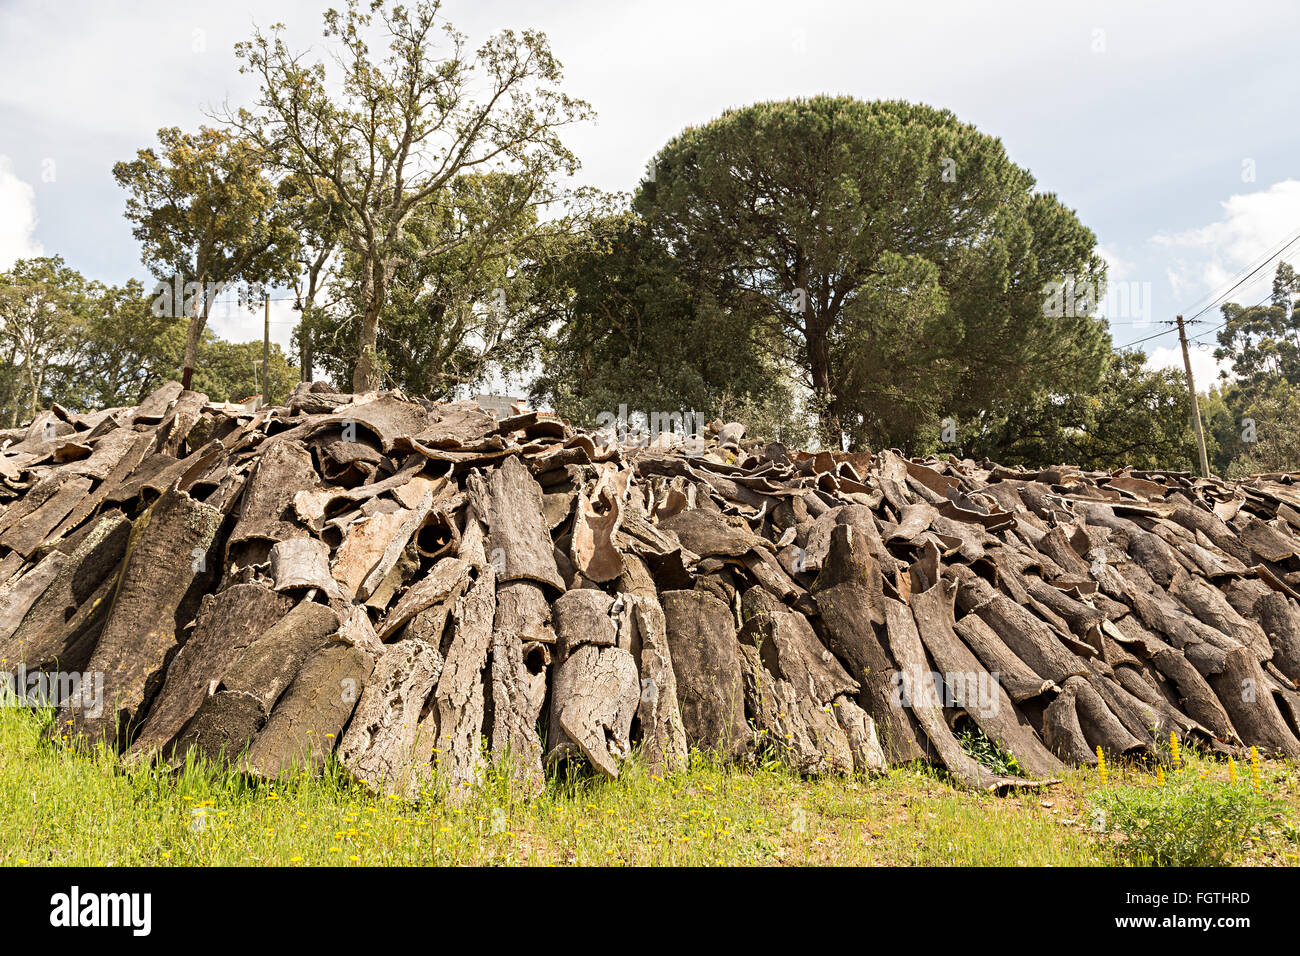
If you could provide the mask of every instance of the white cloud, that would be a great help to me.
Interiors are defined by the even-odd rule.
[[[1097,247],[1097,253],[1107,264],[1107,280],[1113,282],[1123,280],[1128,276],[1133,264],[1119,255],[1112,247],[1104,243],[1099,243]]]
[[[1189,352],[1195,383],[1198,393],[1205,393],[1214,385],[1220,384],[1219,375],[1220,371],[1231,373],[1229,363],[1216,361],[1213,352],[1213,346],[1208,344],[1203,350],[1197,343],[1191,343]],[[1146,365],[1150,370],[1169,368],[1185,374],[1185,370],[1180,345],[1156,347],[1149,352]]]
[[[252,309],[242,308],[238,305],[236,292],[225,292],[213,305],[209,317],[209,326],[214,333],[231,342],[259,341],[263,338],[264,324],[264,314],[261,306],[257,305]],[[272,290],[270,339],[280,347],[293,360],[294,353],[291,344],[292,335],[301,315],[293,309],[293,302],[284,290]]]
[[[1168,268],[1168,277],[1176,296],[1202,295],[1204,304],[1230,287],[1241,273],[1266,254],[1278,249],[1282,240],[1292,237],[1300,223],[1300,181],[1288,179],[1254,192],[1233,195],[1221,203],[1224,217],[1206,225],[1170,234],[1158,234],[1152,237],[1153,243],[1168,250],[1172,260]],[[1267,295],[1276,265],[1271,263],[1227,297],[1229,301],[1253,303]],[[1300,242],[1289,249],[1284,259],[1300,260]]]
[[[13,171],[9,157],[0,154],[0,269],[8,269],[17,259],[40,255],[44,252],[39,243],[35,241],[34,234],[37,223],[35,192],[32,186],[19,178]]]

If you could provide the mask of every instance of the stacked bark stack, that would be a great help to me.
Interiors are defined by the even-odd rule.
[[[867,773],[913,759],[940,763],[961,783],[982,789],[1032,784],[1095,755],[1152,755],[1171,730],[1222,753],[1248,745],[1300,759],[1300,489],[1284,474],[1231,483],[1167,473],[1024,472],[966,460],[907,460],[898,454],[806,453],[744,440],[741,426],[714,424],[699,450],[665,440],[633,447],[528,410],[500,420],[474,404],[410,402],[394,392],[352,396],[301,385],[282,408],[219,407],[171,382],[136,407],[79,415],[57,407],[0,439],[0,668],[12,672],[83,675],[80,696],[62,700],[51,735],[178,764],[194,752],[270,778],[321,764],[331,755],[373,789],[411,798],[426,790],[460,800],[493,763],[533,790],[552,761],[581,758],[612,777],[633,748],[663,771],[682,766],[691,747],[739,760],[768,747],[803,772]],[[958,744],[963,727],[977,728],[1017,760],[1024,776],[997,775]],[[101,707],[84,691],[102,680]]]

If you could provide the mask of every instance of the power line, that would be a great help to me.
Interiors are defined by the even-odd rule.
[[[1218,305],[1229,295],[1243,284],[1253,277],[1268,264],[1285,253],[1286,249],[1300,240],[1300,229],[1281,241],[1281,245],[1265,255],[1253,268],[1247,267],[1251,270],[1239,279],[1228,288],[1214,297],[1210,302],[1185,321],[1189,323],[1195,322],[1198,318]]]
[[[1122,352],[1142,343],[1169,334],[1176,329],[1171,327],[1121,346],[1116,346],[1112,349],[1117,352]]]
[[[1223,328],[1228,324],[1228,320],[1225,321],[1210,329],[1205,330],[1190,338],[1189,341],[1194,341],[1219,330]],[[1273,298],[1273,293],[1271,292],[1258,302],[1251,306],[1246,309],[1258,308]]]

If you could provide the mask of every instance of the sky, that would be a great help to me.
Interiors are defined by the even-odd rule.
[[[1094,231],[1110,267],[1111,295],[1104,307],[1117,346],[1141,340],[1153,366],[1182,368],[1176,335],[1161,323],[1179,313],[1191,317],[1262,256],[1300,231],[1300,130],[1290,120],[1300,84],[1295,45],[1300,6],[1293,3],[926,2],[677,2],[447,0],[443,14],[476,44],[501,29],[540,28],[565,67],[565,89],[595,107],[596,122],[571,130],[566,141],[584,163],[576,184],[631,192],[654,153],[685,126],[703,124],[733,106],[823,93],[922,102],[946,109],[1002,141],[1011,159],[1032,172],[1042,190],[1054,193]],[[319,18],[328,0],[58,0],[0,0],[0,270],[22,255],[57,254],[89,277],[111,283],[147,277],[110,167],[156,141],[159,127],[197,128],[221,104],[248,105],[257,89],[237,68],[232,46],[258,26],[284,22],[292,46],[323,51]],[[1194,370],[1203,390],[1216,375],[1212,329],[1220,320],[1214,308],[1192,325]],[[262,316],[230,308],[213,315],[213,330],[238,341],[261,337]],[[1252,304],[1268,295],[1272,264],[1229,298]],[[287,347],[295,318],[289,302],[276,302],[271,337]],[[1300,260],[1300,241],[1286,250]]]

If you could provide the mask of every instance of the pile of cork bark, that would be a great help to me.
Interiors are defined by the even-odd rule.
[[[0,664],[15,689],[39,685],[57,711],[50,736],[178,766],[199,755],[272,779],[336,760],[376,792],[461,799],[493,764],[527,789],[539,788],[549,765],[577,759],[612,777],[633,752],[661,772],[681,767],[693,747],[739,762],[772,751],[804,773],[869,773],[909,760],[932,761],[972,788],[1032,786],[1096,755],[1156,757],[1171,731],[1224,754],[1249,745],[1300,759],[1300,490],[1286,474],[1233,483],[1162,472],[1015,471],[987,462],[907,459],[896,453],[807,453],[744,439],[741,425],[716,422],[698,436],[660,435],[651,443],[577,429],[535,410],[499,417],[476,404],[409,401],[396,393],[342,394],[304,383],[279,407],[218,406],[172,382],[137,406],[79,415],[57,407],[0,439]],[[980,734],[1013,759],[1019,773],[995,772],[972,757]]]

